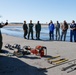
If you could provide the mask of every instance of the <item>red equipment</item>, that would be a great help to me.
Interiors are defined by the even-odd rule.
[[[25,49],[30,51],[32,54],[39,55],[42,57],[46,55],[47,55],[47,48],[45,46],[41,46],[39,45],[35,47],[35,49],[32,48],[28,46],[25,47]]]

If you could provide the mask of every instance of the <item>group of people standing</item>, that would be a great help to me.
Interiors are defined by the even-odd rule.
[[[66,40],[66,34],[67,34],[68,25],[66,21],[63,22],[63,24],[60,26],[60,23],[57,21],[56,25],[54,25],[52,21],[50,22],[50,24],[49,24],[49,30],[50,30],[50,38],[51,38],[51,34],[53,39],[52,40],[54,40],[54,30],[56,28],[56,40],[61,40],[62,42],[63,36],[64,36],[64,41]],[[61,36],[60,36],[60,28],[61,28],[62,32],[61,32]],[[51,40],[51,39],[50,40]]]
[[[70,29],[70,42],[72,42],[73,41],[73,37],[74,37],[74,42],[76,42],[76,24],[74,20],[72,22],[70,25],[70,28],[67,22],[66,21],[65,19],[64,21],[61,25],[57,20],[57,22],[55,25],[52,20],[51,20],[49,24],[48,23],[49,31],[49,38],[50,40],[54,40],[54,31],[56,28],[56,40],[60,40],[63,41],[61,40],[65,41],[66,39],[67,31],[69,27]],[[33,36],[33,31],[34,23],[33,25],[32,20],[30,20],[30,24],[29,22],[28,27],[25,20],[23,26],[24,34],[24,38],[27,39],[29,39],[31,33],[31,39],[33,40],[34,39]],[[38,20],[36,26],[35,24],[36,38],[38,40],[40,40],[40,37],[41,25]],[[61,29],[61,36],[60,33],[60,27]],[[27,38],[25,37],[27,36]],[[27,35],[28,34],[28,37]]]
[[[73,37],[74,37],[74,42],[76,42],[76,24],[74,20],[72,22],[69,27],[68,23],[64,20],[64,21],[61,26],[60,24],[57,20],[56,26],[55,24],[53,24],[52,20],[49,24],[49,29],[50,41],[51,39],[54,40],[54,30],[56,27],[56,40],[61,40],[62,42],[62,38],[64,42],[66,40],[66,36],[68,28],[70,28],[70,42],[72,42],[73,41]],[[61,29],[61,37],[60,34],[60,27]],[[64,35],[64,39],[63,37]]]
[[[31,39],[33,40],[34,39],[33,36],[33,31],[34,23],[33,25],[32,21],[31,19],[28,27],[25,20],[23,26],[24,34],[24,38],[27,39],[29,39],[31,33]],[[41,25],[39,22],[39,20],[35,26],[36,34],[36,39],[39,40],[40,40],[40,37]],[[27,34],[28,32],[28,37],[26,38]]]
[[[66,36],[68,28],[70,28],[70,42],[73,42],[73,38],[74,38],[74,42],[76,42],[76,24],[74,20],[72,22],[69,27],[68,23],[64,20],[64,21],[61,25],[57,20],[57,22],[55,25],[52,20],[51,20],[49,24],[48,23],[49,31],[49,36],[50,40],[54,40],[54,29],[56,29],[56,40],[61,40],[62,42],[62,38],[65,42],[66,38]],[[30,20],[30,24],[29,22],[28,27],[25,20],[23,26],[24,34],[24,38],[27,39],[29,39],[31,33],[31,39],[33,40],[34,39],[33,36],[33,31],[34,23],[33,25],[32,20]],[[40,40],[40,37],[41,25],[39,21],[38,20],[36,26],[35,24],[36,38],[38,40]],[[2,38],[1,29],[0,32],[0,52],[1,52],[3,41],[2,43]],[[0,28],[4,27],[4,26],[8,25],[8,21],[7,20],[5,24],[1,24],[0,22]],[[60,27],[62,31],[61,32],[61,37],[60,34]],[[63,37],[63,35],[64,36],[64,40]],[[27,38],[25,37],[27,36]],[[28,34],[28,37],[27,35]]]

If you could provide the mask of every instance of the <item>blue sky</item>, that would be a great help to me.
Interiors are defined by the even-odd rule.
[[[1,21],[5,22],[7,20],[10,22],[23,22],[25,20],[28,22],[31,20],[36,23],[39,19],[41,23],[51,22],[49,21],[52,20],[55,22],[58,20],[58,21],[63,22],[63,20],[66,20],[67,22],[71,22],[72,20],[76,20],[76,0],[0,0],[0,16],[2,16],[0,19],[0,23]]]

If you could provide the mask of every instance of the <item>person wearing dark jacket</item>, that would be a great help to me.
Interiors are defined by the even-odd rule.
[[[31,38],[33,41],[33,29],[34,23],[33,25],[32,20],[30,20],[29,27],[28,36],[28,40],[31,32]]]
[[[28,32],[28,28],[25,20],[23,25],[24,35],[25,40]]]
[[[2,49],[3,42],[2,41],[2,34],[0,29],[0,52],[2,52],[1,48]],[[8,25],[8,22],[6,22],[6,23],[2,25],[0,22],[0,28],[4,27],[4,26]]]
[[[57,20],[56,27],[56,40],[60,40],[60,24]]]
[[[40,40],[40,37],[41,25],[39,22],[39,20],[35,26],[36,34],[36,39],[39,40]]]
[[[74,20],[73,20],[71,25],[70,26],[70,42],[72,42],[73,41],[73,37],[74,35],[74,42],[76,42],[76,24]]]

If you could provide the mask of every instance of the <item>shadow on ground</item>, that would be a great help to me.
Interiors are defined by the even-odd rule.
[[[8,51],[3,49],[2,48],[1,53],[8,53]]]
[[[41,71],[36,67],[30,65],[16,58],[9,57],[3,56],[1,57],[0,58],[0,75],[47,75],[44,73],[48,72],[45,70]]]

